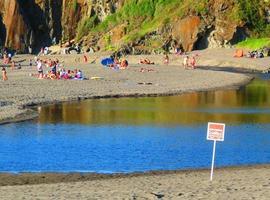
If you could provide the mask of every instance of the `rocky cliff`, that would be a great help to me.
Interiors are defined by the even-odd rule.
[[[199,49],[211,47],[222,47],[231,45],[252,33],[252,20],[252,14],[261,19],[261,22],[267,24],[267,9],[268,4],[263,0],[255,0],[253,4],[254,8],[247,13],[241,9],[245,9],[245,4],[240,0],[201,0],[199,1],[183,0],[80,0],[0,0],[0,45],[10,47],[25,52],[40,48],[42,46],[49,45],[53,42],[67,41],[75,38],[79,42],[85,47],[85,50],[121,50],[130,53],[149,53],[158,52],[171,49],[178,46],[185,50]]]

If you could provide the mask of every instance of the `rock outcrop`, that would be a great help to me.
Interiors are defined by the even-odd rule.
[[[149,53],[157,52],[160,49],[170,50],[174,46],[179,46],[187,51],[195,49],[199,49],[215,47],[226,47],[246,37],[246,29],[245,22],[234,20],[232,14],[235,10],[236,4],[234,0],[211,0],[207,2],[204,8],[205,12],[199,10],[203,8],[191,9],[186,9],[187,11],[181,15],[172,16],[169,20],[169,24],[165,23],[161,23],[155,30],[145,31],[145,34],[138,37],[132,37],[138,32],[143,21],[141,21],[134,27],[130,26],[130,19],[123,20],[113,26],[109,26],[109,30],[104,30],[104,32],[94,32],[89,28],[81,37],[77,37],[79,25],[95,16],[97,25],[101,23],[110,15],[119,12],[126,5],[132,1],[128,0],[30,0],[0,0],[0,45],[9,47],[23,52],[27,52],[37,50],[42,46],[49,45],[55,42],[66,41],[77,38],[81,44],[85,45],[87,50],[101,50],[111,48],[119,49],[124,48],[132,53],[140,52]],[[168,20],[165,15],[170,13],[164,13],[164,21]],[[149,5],[155,6],[155,3],[149,1]],[[133,20],[144,20],[144,18],[138,18]],[[178,5],[184,4],[184,1]],[[135,5],[140,3],[139,0]],[[133,36],[129,36],[132,32]],[[154,20],[153,23],[158,23]]]

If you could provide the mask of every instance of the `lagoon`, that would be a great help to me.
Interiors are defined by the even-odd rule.
[[[25,122],[1,125],[0,134],[0,172],[96,172],[100,173],[135,172],[141,172],[153,170],[168,170],[198,168],[209,168],[211,160],[212,142],[206,140],[207,121],[226,123],[225,141],[217,143],[217,150],[216,165],[220,167],[225,166],[239,165],[262,164],[270,163],[270,87],[269,74],[255,79],[251,84],[239,90],[231,90],[190,93],[178,96],[110,99],[97,99],[38,107],[39,117],[34,120]]]

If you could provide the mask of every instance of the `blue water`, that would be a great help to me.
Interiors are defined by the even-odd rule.
[[[51,171],[68,172],[72,171],[109,173],[114,172],[127,172],[157,170],[166,170],[190,168],[206,168],[210,166],[212,147],[212,142],[206,140],[206,125],[191,127],[175,127],[171,128],[144,126],[92,126],[53,124],[39,125],[27,122],[23,123],[11,124],[2,126],[0,137],[0,153],[1,157],[0,166],[0,171],[7,172],[30,172]],[[225,141],[217,143],[217,149],[216,166],[270,163],[270,124],[246,124],[237,126],[226,126],[226,132]]]
[[[270,88],[269,79],[265,80],[257,80],[242,90],[206,92],[202,93],[194,93],[172,97],[136,98],[92,100],[47,106],[38,108],[39,118],[32,121],[2,125],[0,127],[0,172],[97,172],[101,173],[130,172],[157,170],[169,170],[193,168],[209,168],[212,156],[213,141],[206,141],[207,121],[226,122],[225,142],[217,142],[216,157],[216,166],[263,164],[270,163]]]

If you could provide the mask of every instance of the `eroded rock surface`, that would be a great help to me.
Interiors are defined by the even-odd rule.
[[[57,44],[60,40],[64,42],[76,38],[79,26],[84,20],[94,16],[97,18],[97,23],[104,21],[106,17],[116,12],[129,2],[125,0],[28,0],[0,0],[0,45],[9,47],[24,52],[28,52],[46,45],[50,45],[54,40]],[[206,15],[195,13],[191,10],[183,16],[172,17],[169,25],[162,25],[154,31],[148,32],[141,38],[137,38],[125,45],[125,41],[129,22],[127,21],[111,27],[109,31],[105,31],[101,33],[90,33],[83,38],[78,39],[86,48],[96,51],[108,48],[108,44],[106,45],[109,36],[110,42],[114,45],[129,49],[133,52],[138,52],[151,53],[160,48],[168,50],[177,44],[187,51],[195,49],[201,49],[215,47],[226,47],[246,37],[246,28],[244,22],[232,20],[232,14],[236,6],[235,0],[210,0],[207,4],[207,11]],[[86,34],[91,31],[90,29]]]

